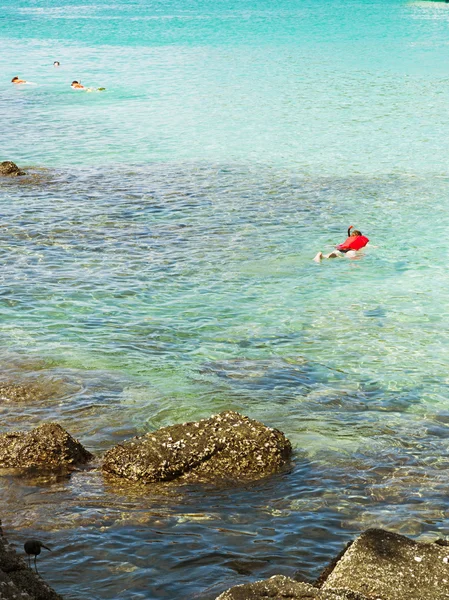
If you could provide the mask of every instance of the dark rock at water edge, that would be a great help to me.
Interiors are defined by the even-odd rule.
[[[327,591],[319,589],[309,584],[296,581],[288,577],[280,575],[276,575],[267,580],[237,586],[221,594],[216,600],[262,600],[267,599],[316,600],[372,600],[363,596],[344,590]]]
[[[314,599],[319,600],[447,600],[449,596],[449,547],[442,539],[432,543],[424,543],[416,542],[404,536],[379,529],[369,529],[343,550],[325,569],[313,586],[278,575],[267,580],[236,586],[221,594],[216,600],[260,600],[270,598],[283,598],[294,600]]]
[[[279,471],[287,462],[291,454],[291,445],[283,433],[232,411],[227,411],[203,420],[170,426],[144,436],[135,438],[113,448],[104,455],[103,471],[134,481],[147,483],[176,480],[180,482],[222,482],[235,483],[256,480]]]
[[[94,457],[84,447],[59,425],[54,423],[50,423],[39,426],[29,432],[13,432],[0,435],[0,468],[33,468],[50,470],[57,468],[70,469],[80,464],[84,464]]]
[[[25,172],[20,169],[14,162],[10,161],[4,161],[0,163],[0,176],[13,177],[25,175]]]
[[[1,600],[62,600],[62,597],[47,585],[41,577],[28,567],[24,559],[18,555],[12,547],[8,544],[6,539],[0,533],[0,596]]]
[[[20,188],[48,186],[52,186],[60,184],[68,183],[63,174],[53,169],[42,167],[28,166],[26,172],[19,168],[13,162],[6,161],[0,164],[0,184],[8,188],[19,185]],[[7,166],[2,167],[3,164]]]
[[[449,596],[449,548],[441,544],[439,540],[435,543],[419,543],[401,535],[379,529],[370,529],[365,532],[351,544],[336,563],[331,572],[317,580],[323,591],[338,588],[348,589],[365,595],[369,598],[379,598],[383,600],[447,600]]]

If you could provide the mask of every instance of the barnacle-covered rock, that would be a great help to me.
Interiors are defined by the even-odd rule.
[[[85,448],[57,423],[50,423],[39,426],[29,432],[13,432],[0,435],[0,468],[40,468],[44,469],[67,468],[73,467],[78,464],[84,464],[94,457]]]
[[[402,535],[378,529],[369,529],[359,536],[325,571],[316,584],[323,590],[331,591],[337,588],[343,588],[359,594],[363,594],[370,598],[386,600],[446,600],[449,596],[449,547],[442,545],[440,540],[434,543],[417,542]]]
[[[265,600],[269,599],[312,600],[446,600],[449,596],[449,544],[443,540],[427,543],[418,542],[398,534],[379,529],[369,529],[363,533],[354,541],[349,543],[339,555],[333,559],[313,585],[302,583],[281,575],[277,575],[265,580],[235,586],[222,593],[216,600]]]
[[[286,463],[291,454],[291,445],[283,433],[232,411],[227,411],[203,420],[170,426],[144,436],[135,438],[113,448],[104,455],[103,470],[127,479],[147,483],[176,480],[193,482],[198,481],[234,481],[232,482],[255,480],[279,471]]]
[[[369,600],[364,596],[349,592],[345,590],[327,591],[318,589],[309,584],[296,581],[288,577],[277,575],[266,580],[240,585],[234,587],[222,593],[216,600],[258,600],[277,599],[302,600]]]

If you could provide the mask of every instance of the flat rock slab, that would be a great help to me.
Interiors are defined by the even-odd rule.
[[[321,585],[321,589],[331,591],[336,588],[342,588],[366,595],[369,599],[380,600],[449,600],[449,547],[435,543],[419,543],[401,535],[378,529],[369,529],[353,542],[337,561],[331,570],[327,569],[323,580],[323,576],[319,578],[317,585]]]
[[[343,590],[326,591],[318,589],[308,584],[299,582],[287,577],[281,575],[277,575],[269,579],[252,583],[236,586],[222,593],[216,600],[263,600],[267,599],[280,600],[369,600],[364,596]]]
[[[84,447],[59,425],[54,423],[48,423],[40,426],[29,432],[13,432],[0,435],[0,468],[38,468],[43,469],[70,468],[87,462],[94,457]]]
[[[126,442],[113,448],[104,455],[103,471],[134,481],[148,483],[177,480],[193,482],[206,482],[231,481],[235,482],[255,480],[277,472],[285,465],[291,454],[291,445],[283,433],[232,411],[227,411],[203,420],[170,426]]]
[[[0,535],[0,600],[62,600],[62,597],[47,585],[44,580],[35,573],[7,542],[5,538]]]

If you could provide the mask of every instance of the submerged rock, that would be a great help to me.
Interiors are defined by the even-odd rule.
[[[419,543],[401,535],[378,529],[371,529],[366,531],[353,542],[349,543],[346,547],[328,566],[313,585],[298,582],[290,578],[278,575],[266,580],[236,586],[222,593],[216,600],[259,600],[273,598],[283,598],[293,600],[441,600],[449,599],[449,545],[443,540],[437,540],[433,543]]]
[[[44,385],[35,383],[28,383],[22,384],[7,382],[0,382],[0,401],[17,402],[28,402],[38,400],[48,399],[52,395],[53,391],[50,387],[47,390]]]
[[[318,589],[309,584],[303,583],[281,575],[276,575],[267,580],[236,586],[222,593],[216,600],[253,600],[276,599],[305,600],[370,600],[364,596],[343,590],[327,591]]]
[[[227,411],[203,420],[170,426],[126,442],[113,448],[104,455],[103,471],[134,481],[147,483],[176,480],[193,482],[206,481],[210,482],[227,481],[240,482],[258,479],[279,471],[286,463],[291,454],[291,445],[283,433],[234,412]]]
[[[449,548],[441,545],[440,539],[435,543],[418,543],[404,536],[379,529],[370,529],[357,538],[320,578],[317,583],[323,590],[331,591],[337,588],[347,589],[355,593],[364,594],[369,598],[385,600],[447,600],[449,596]]]
[[[7,542],[0,532],[0,599],[5,600],[62,600],[62,597],[49,587],[40,576],[35,573]]]
[[[298,388],[310,386],[314,381],[311,365],[304,360],[297,359],[294,363],[276,358],[268,360],[254,360],[240,358],[228,360],[209,362],[203,365],[200,371],[202,375],[212,375],[224,380],[227,384],[240,389],[265,390]]]
[[[87,462],[94,457],[76,440],[58,424],[52,423],[42,425],[29,432],[13,432],[0,435],[0,468],[38,468],[43,469],[70,468]]]
[[[16,164],[11,161],[5,161],[0,163],[0,176],[14,177],[19,176],[25,175],[25,172],[20,169]]]

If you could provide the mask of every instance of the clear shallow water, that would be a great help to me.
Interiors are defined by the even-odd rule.
[[[239,490],[177,488],[136,489],[105,482],[95,470],[78,471],[68,480],[56,476],[24,479],[5,474],[1,479],[0,514],[9,537],[17,545],[38,532],[56,551],[41,558],[41,571],[58,591],[69,598],[212,598],[231,585],[281,572],[313,579],[346,541],[373,524],[418,537],[447,535],[447,433],[449,418],[447,379],[449,323],[446,232],[448,226],[447,113],[447,6],[443,3],[282,3],[274,9],[261,2],[235,5],[60,4],[22,2],[2,5],[0,46],[2,158],[30,166],[34,179],[0,181],[1,328],[0,332],[1,380],[37,384],[43,392],[29,405],[3,400],[0,406],[2,430],[28,429],[44,421],[56,420],[98,455],[119,441],[159,427],[232,408],[284,431],[296,449],[291,471]],[[313,263],[313,255],[343,240],[349,223],[359,227],[373,242],[360,259]],[[102,94],[74,93],[68,86],[73,78],[109,88]],[[39,84],[17,88],[8,83],[17,74]]]

